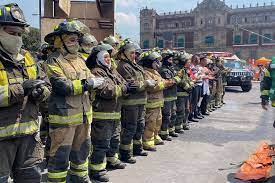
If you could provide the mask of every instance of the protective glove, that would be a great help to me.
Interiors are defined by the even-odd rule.
[[[127,92],[130,93],[136,93],[138,88],[137,84],[136,84],[132,82],[128,83],[127,84]]]
[[[150,79],[149,79],[145,81],[146,85],[146,86],[153,87],[158,83],[154,80]]]
[[[42,89],[39,90],[39,88],[42,88],[40,87],[45,86],[46,82],[42,80],[27,80],[25,81],[24,81],[22,85],[24,90],[24,94],[25,96],[29,96],[31,95],[32,97],[33,93],[32,93],[35,89],[38,91],[34,92],[34,94],[35,96],[42,92]]]
[[[88,78],[87,79],[84,86],[84,90],[87,91],[92,91],[92,90],[97,88],[103,84],[105,80],[105,78],[101,77],[97,77],[91,78],[92,77]]]
[[[265,111],[266,110],[269,108],[267,108],[269,101],[267,100],[262,98],[262,103],[261,101],[262,107]]]
[[[49,87],[43,86],[36,88],[32,91],[32,95],[31,95],[34,100],[36,101],[43,102],[47,100],[51,93],[49,89],[47,88]]]

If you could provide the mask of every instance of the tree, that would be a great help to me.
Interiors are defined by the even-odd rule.
[[[39,29],[32,27],[30,27],[28,32],[27,30],[27,32],[23,34],[23,49],[25,49],[31,52],[37,52],[39,50],[41,42],[40,44],[40,33]]]

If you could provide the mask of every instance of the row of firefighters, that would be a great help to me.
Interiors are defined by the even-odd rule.
[[[23,183],[34,183],[41,182],[41,163],[44,157],[44,151],[41,136],[46,147],[47,179],[49,183],[60,182],[78,182],[85,183],[90,182],[90,178],[102,182],[109,182],[106,168],[119,169],[124,169],[127,163],[133,164],[137,161],[133,156],[148,156],[146,151],[156,151],[156,146],[161,145],[189,129],[188,122],[196,122],[223,105],[225,78],[230,70],[224,67],[221,59],[202,55],[192,55],[185,52],[174,51],[167,49],[161,51],[156,48],[143,52],[137,44],[129,39],[119,40],[113,36],[106,37],[99,45],[94,37],[89,33],[89,29],[78,20],[67,20],[57,25],[53,31],[44,38],[47,44],[43,45],[38,63],[28,51],[22,50],[22,35],[28,26],[21,9],[16,4],[0,5],[0,155],[0,182],[8,182],[9,177],[13,178],[14,182]],[[40,131],[38,119],[40,112],[43,120]]]

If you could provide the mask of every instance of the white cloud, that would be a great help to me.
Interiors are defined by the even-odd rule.
[[[132,13],[127,14],[123,12],[118,12],[115,14],[115,18],[117,26],[122,26],[137,27],[138,25],[138,19],[136,15]]]
[[[131,6],[135,4],[137,0],[117,0],[116,3],[117,6],[120,7],[127,7]]]

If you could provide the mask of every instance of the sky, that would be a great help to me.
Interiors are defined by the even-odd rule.
[[[115,27],[115,31],[121,34],[124,38],[129,37],[139,42],[139,10],[145,7],[156,9],[157,13],[180,11],[183,11],[193,9],[197,6],[197,2],[201,2],[203,0],[115,0],[116,2],[115,21],[116,19]],[[27,21],[34,27],[39,27],[39,16],[37,15],[39,12],[39,0],[0,0],[0,4],[5,4],[13,2],[17,3],[23,10],[25,14]],[[233,8],[237,6],[241,7],[244,3],[247,7],[251,2],[252,6],[256,6],[257,2],[262,6],[266,1],[266,4],[270,4],[272,0],[224,0],[228,6],[233,5]]]

